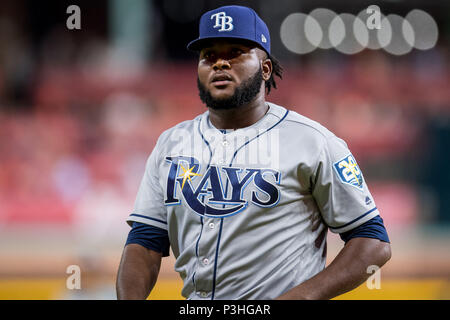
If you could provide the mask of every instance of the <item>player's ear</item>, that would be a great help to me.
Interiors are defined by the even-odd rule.
[[[270,78],[272,74],[273,67],[272,62],[269,58],[266,58],[261,61],[261,67],[263,75],[262,74],[264,81],[268,81]]]
[[[258,56],[260,60],[262,72],[262,76],[264,81],[268,81],[270,78],[272,74],[273,69],[273,65],[271,59],[269,59],[268,54],[264,51],[258,48],[257,47]]]
[[[273,67],[273,65],[271,59],[270,59],[268,54],[263,50],[257,47],[255,48],[256,54],[260,62],[260,66],[262,71],[262,77],[265,82],[269,81],[272,75]]]

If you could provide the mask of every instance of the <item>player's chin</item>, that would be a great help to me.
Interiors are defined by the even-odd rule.
[[[226,85],[224,86],[211,86],[209,90],[210,96],[214,99],[221,100],[225,100],[230,98],[234,95],[235,91],[235,90],[234,86],[230,85]]]

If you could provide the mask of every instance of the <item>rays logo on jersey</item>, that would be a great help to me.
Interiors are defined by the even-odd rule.
[[[343,159],[335,163],[334,162],[334,167],[338,175],[342,182],[353,186],[358,188],[362,190],[363,181],[363,177],[361,171],[358,166],[354,157],[350,154]]]
[[[181,204],[181,197],[185,200],[185,202],[193,211],[202,216],[215,217],[223,217],[237,214],[246,208],[250,202],[261,207],[273,207],[279,202],[280,194],[279,190],[276,185],[280,183],[281,175],[278,171],[271,169],[242,168],[228,167],[221,167],[212,165],[207,167],[205,172],[200,174],[200,164],[198,160],[192,157],[179,156],[177,157],[166,157],[166,161],[170,164],[168,175],[166,194],[165,205],[177,205]],[[244,191],[252,182],[255,188],[251,193],[250,199],[244,199]],[[176,195],[179,188],[181,191],[181,196]]]

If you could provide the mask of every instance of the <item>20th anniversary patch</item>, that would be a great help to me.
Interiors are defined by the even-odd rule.
[[[334,163],[334,167],[340,179],[343,183],[348,184],[361,190],[362,190],[363,181],[363,177],[360,169],[355,159],[352,154],[350,154],[344,158]]]

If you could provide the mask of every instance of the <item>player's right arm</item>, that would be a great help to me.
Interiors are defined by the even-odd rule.
[[[167,215],[167,210],[164,204],[164,197],[161,184],[159,180],[159,169],[162,161],[159,156],[159,140],[147,161],[144,174],[137,195],[133,211],[128,217],[127,222],[132,228],[129,233],[122,256],[116,280],[116,290],[118,299],[146,299],[155,285],[160,269],[162,257],[169,256],[170,243],[168,234]]]
[[[122,256],[117,276],[116,284],[117,298],[120,300],[133,299],[137,300],[146,299],[155,285],[159,273],[162,257],[162,253],[145,248],[145,247],[135,243],[130,243],[125,246]]]

